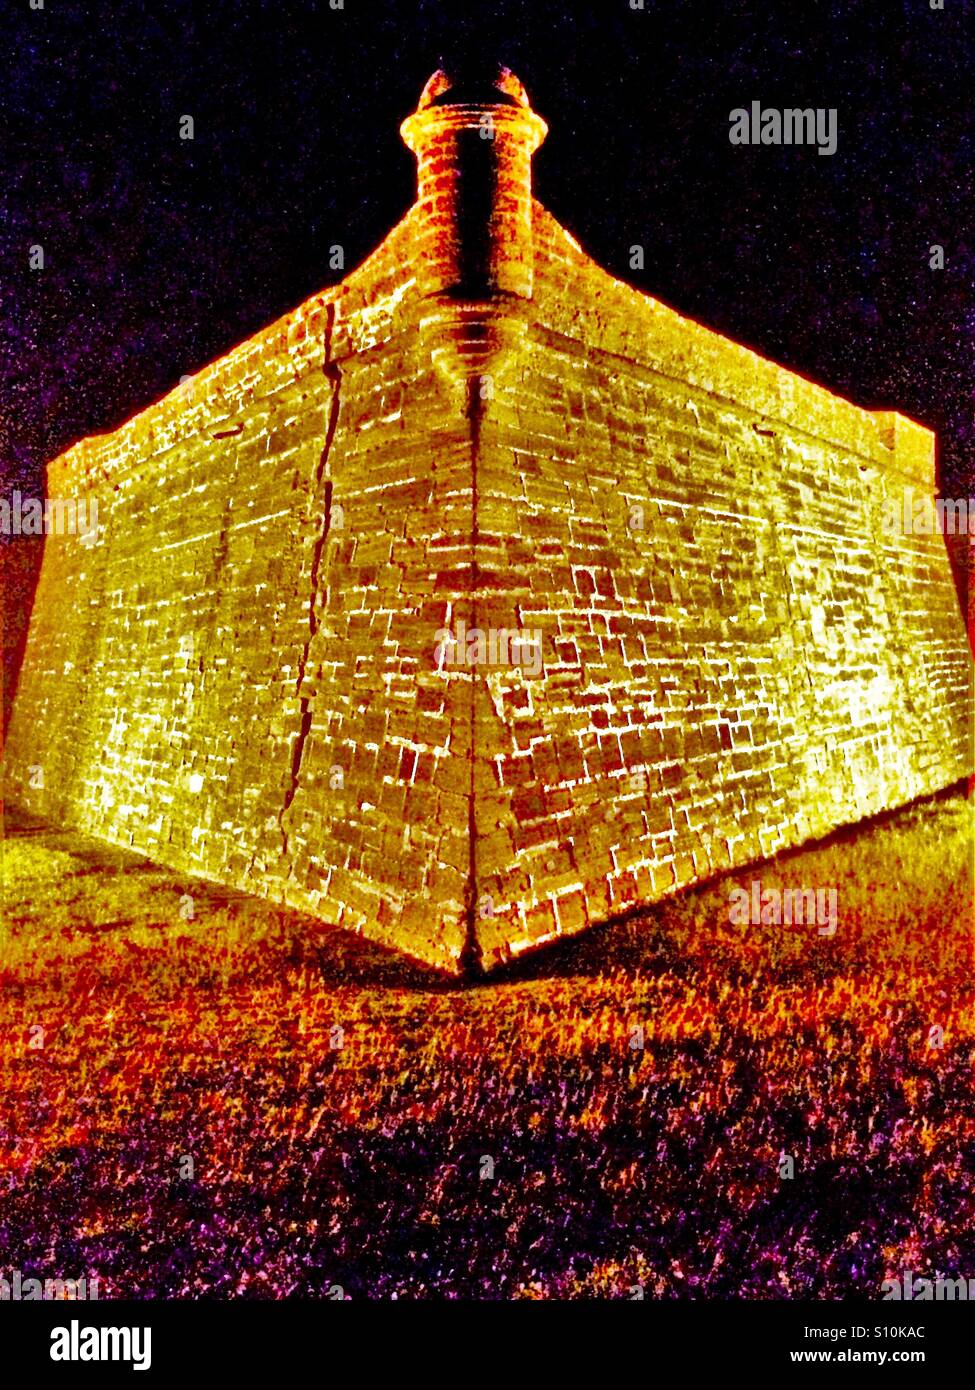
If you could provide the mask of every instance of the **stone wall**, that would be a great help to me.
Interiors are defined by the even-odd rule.
[[[542,632],[545,672],[490,671],[478,687],[477,891],[482,951],[488,962],[915,798],[963,777],[971,767],[971,657],[942,536],[885,533],[887,499],[934,491],[934,436],[901,416],[863,411],[626,287],[595,266],[542,208],[535,207],[535,282],[528,345],[485,415],[478,468],[479,559],[488,579],[477,602],[482,622]]]
[[[336,289],[317,295],[111,434],[80,442],[48,467],[48,495],[98,499],[98,540],[48,536],[8,740],[5,793],[31,810],[142,851],[163,863],[300,907],[447,971],[494,966],[523,949],[949,784],[971,771],[971,660],[942,537],[884,533],[884,501],[904,487],[934,491],[934,437],[899,415],[865,412],[611,279],[523,189],[543,127],[509,74],[496,115],[497,165],[477,154],[479,188],[502,188],[473,252],[469,185],[463,218],[451,203],[450,159],[471,148],[481,109],[434,80],[406,130],[420,158],[422,197],[372,257]],[[541,665],[445,661],[444,633],[539,633]]]
[[[96,496],[99,539],[90,547],[74,536],[48,536],[6,759],[6,794],[31,809],[197,874],[289,902],[450,969],[464,950],[469,855],[471,678],[437,676],[432,641],[457,599],[456,556],[470,557],[470,434],[420,352],[404,271],[414,230],[409,215],[372,258],[335,293],[315,297],[109,436],[83,441],[49,466],[49,496]]]

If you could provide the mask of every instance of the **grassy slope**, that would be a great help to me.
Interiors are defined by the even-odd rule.
[[[5,911],[0,958],[0,1267],[48,1277],[98,1273],[105,1296],[324,1296],[337,1284],[351,1297],[627,1297],[638,1282],[650,1297],[878,1297],[880,1280],[903,1269],[975,1276],[975,1112],[971,1090],[975,1027],[972,1008],[971,805],[952,795],[726,880],[524,963],[505,980],[451,990],[308,919],[206,886],[66,833],[11,834],[2,847]],[[840,929],[828,939],[811,927],[731,926],[728,888],[756,877],[765,885],[837,887]],[[793,1156],[795,1177],[779,1177],[782,1153]],[[944,1028],[944,1047],[930,1046],[933,1026]],[[494,1160],[494,1178],[480,1176],[484,1156]]]

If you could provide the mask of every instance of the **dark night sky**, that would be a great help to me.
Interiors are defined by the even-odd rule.
[[[866,406],[896,407],[941,431],[944,492],[962,496],[975,478],[975,204],[975,0],[946,0],[943,12],[923,0],[646,0],[643,12],[623,0],[445,5],[431,0],[346,0],[341,11],[322,0],[170,0],[150,6],[131,3],[8,0],[0,90],[9,115],[3,179],[3,486],[38,488],[42,462],[80,436],[115,427],[178,381],[332,280],[327,248],[340,242],[350,268],[372,250],[413,201],[414,164],[397,131],[440,59],[472,45],[514,68],[551,131],[535,162],[536,194],[598,261],[643,290]],[[840,147],[831,158],[810,149],[736,148],[728,142],[729,111],[757,99],[766,106],[837,107]],[[929,269],[930,244],[945,246],[946,270]],[[44,245],[45,270],[29,271],[29,247]],[[645,270],[629,270],[631,244],[645,247]],[[179,140],[179,118],[194,116],[195,140]]]

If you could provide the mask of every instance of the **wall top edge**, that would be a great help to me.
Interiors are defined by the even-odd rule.
[[[535,292],[521,310],[538,326],[726,400],[737,406],[873,460],[935,491],[935,432],[897,411],[866,409],[683,314],[612,275],[590,258],[567,230],[535,200]],[[48,463],[49,492],[54,479],[89,480],[105,469],[102,458],[148,442],[153,453],[235,414],[250,397],[268,395],[301,381],[307,372],[323,364],[326,352],[342,357],[375,345],[388,335],[397,316],[418,297],[408,255],[420,209],[415,204],[368,258],[340,282],[313,295],[189,377],[115,429],[82,438]],[[581,277],[581,293],[566,293],[565,263]]]
[[[536,228],[534,313],[539,323],[650,370],[726,399],[747,410],[819,438],[842,449],[861,454],[934,490],[936,433],[898,411],[862,407],[793,370],[704,325],[616,277],[589,257],[569,231],[536,200],[533,209]],[[566,294],[565,264],[584,278],[585,293],[571,297]]]

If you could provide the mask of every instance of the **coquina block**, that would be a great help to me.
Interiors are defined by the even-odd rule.
[[[950,784],[971,772],[971,658],[942,536],[885,525],[905,492],[934,497],[934,435],[899,414],[862,410],[612,278],[532,196],[531,159],[547,128],[509,71],[437,72],[401,131],[418,164],[418,200],[365,264],[173,390],[113,433],[82,440],[48,465],[47,495],[97,502],[96,535],[48,537],[8,739],[5,794],[26,808],[191,873],[297,907],[453,974],[489,969],[530,948]]]

